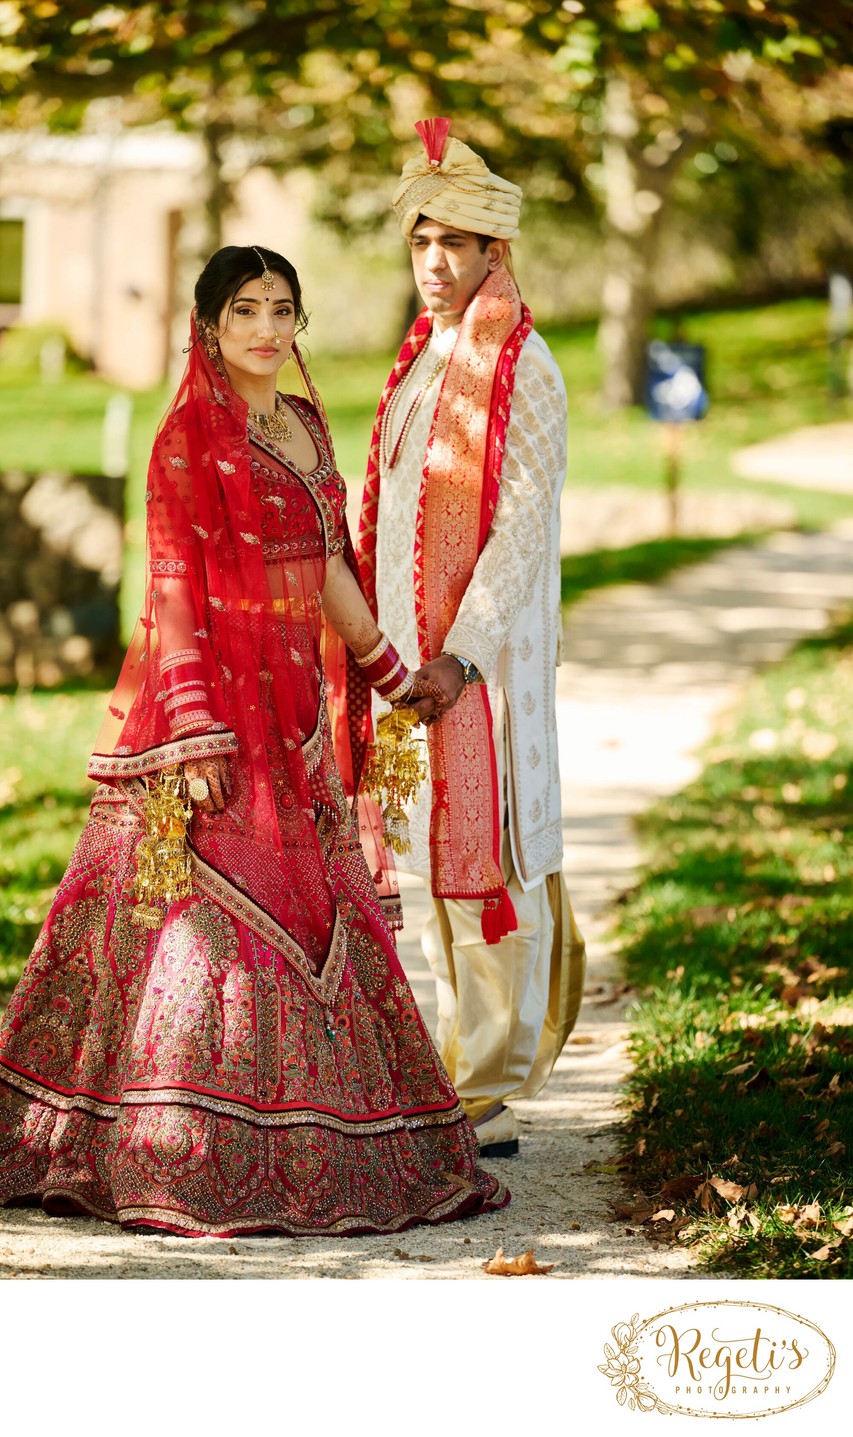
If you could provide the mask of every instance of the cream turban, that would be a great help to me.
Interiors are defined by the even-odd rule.
[[[422,139],[425,152],[406,163],[391,202],[404,236],[409,238],[420,215],[462,230],[509,241],[517,239],[522,192],[519,187],[490,172],[482,158],[462,142],[448,136],[450,121],[445,118],[418,122],[416,128]]]

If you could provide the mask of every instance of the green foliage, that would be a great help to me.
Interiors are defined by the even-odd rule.
[[[64,332],[56,325],[48,323],[12,326],[0,336],[0,370],[7,380],[31,380],[40,378],[45,345],[58,343],[63,349],[65,371],[70,374],[81,373],[87,366],[76,352]]]
[[[705,1213],[691,1194],[682,1205],[693,1220],[683,1234],[709,1266],[756,1277],[853,1276],[853,1243],[845,1238],[821,1260],[811,1255],[840,1235],[831,1223],[846,1221],[853,1162],[853,846],[849,793],[853,777],[853,739],[848,721],[853,694],[853,623],[830,637],[806,642],[787,660],[756,680],[722,727],[701,777],[681,794],[656,806],[640,822],[651,862],[637,888],[626,896],[620,921],[628,976],[641,992],[631,1035],[636,1068],[630,1084],[631,1179],[651,1193],[678,1178],[720,1175],[753,1194],[732,1223],[728,1200],[714,1195]],[[817,1201],[818,1221],[803,1209]]]
[[[61,878],[85,818],[94,785],[85,776],[87,758],[93,749],[108,697],[104,692],[79,690],[60,694],[0,695],[0,971],[0,996],[14,986],[44,919],[55,888]]]

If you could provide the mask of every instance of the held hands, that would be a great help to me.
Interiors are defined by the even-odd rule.
[[[190,793],[194,806],[206,813],[223,810],[232,791],[232,781],[230,769],[230,761],[227,756],[218,756],[183,764],[183,770],[188,786],[195,781],[204,781],[208,788],[208,797],[198,800]]]
[[[423,665],[413,676],[414,684],[412,697],[407,700],[408,705],[417,712],[421,720],[426,726],[438,720],[456,704],[465,687],[463,670],[457,659],[443,655]]]

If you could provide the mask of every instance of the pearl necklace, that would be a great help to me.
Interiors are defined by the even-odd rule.
[[[441,356],[415,394],[404,419],[400,432],[387,460],[389,468],[394,468],[399,460],[400,454],[410,431],[416,414],[426,393],[434,381],[447,365],[449,358],[449,354]],[[388,442],[390,438],[390,418],[395,405],[396,393],[386,412],[384,425],[385,433],[385,451],[388,455]]]

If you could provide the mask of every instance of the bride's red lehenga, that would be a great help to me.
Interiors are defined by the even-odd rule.
[[[261,434],[247,435],[247,406],[228,385],[215,344],[208,354],[194,327],[187,373],[154,446],[147,491],[149,587],[89,772],[99,781],[89,818],[0,1029],[0,1204],[39,1198],[48,1212],[78,1211],[128,1226],[147,1225],[183,1234],[227,1236],[269,1230],[295,1235],[389,1232],[503,1206],[509,1193],[477,1165],[477,1142],[428,1034],[396,955],[393,883],[366,808],[354,803],[367,734],[369,700],[358,669],[321,614],[327,555],[343,551],[352,562],[344,515],[345,497],[321,404],[298,357],[310,400],[290,398],[313,437],[321,462],[310,475],[298,472]],[[196,812],[191,829],[194,896],[170,906],[158,931],[133,923],[135,855],[142,830],[146,775],[181,762],[229,754],[234,787],[223,813]]]

